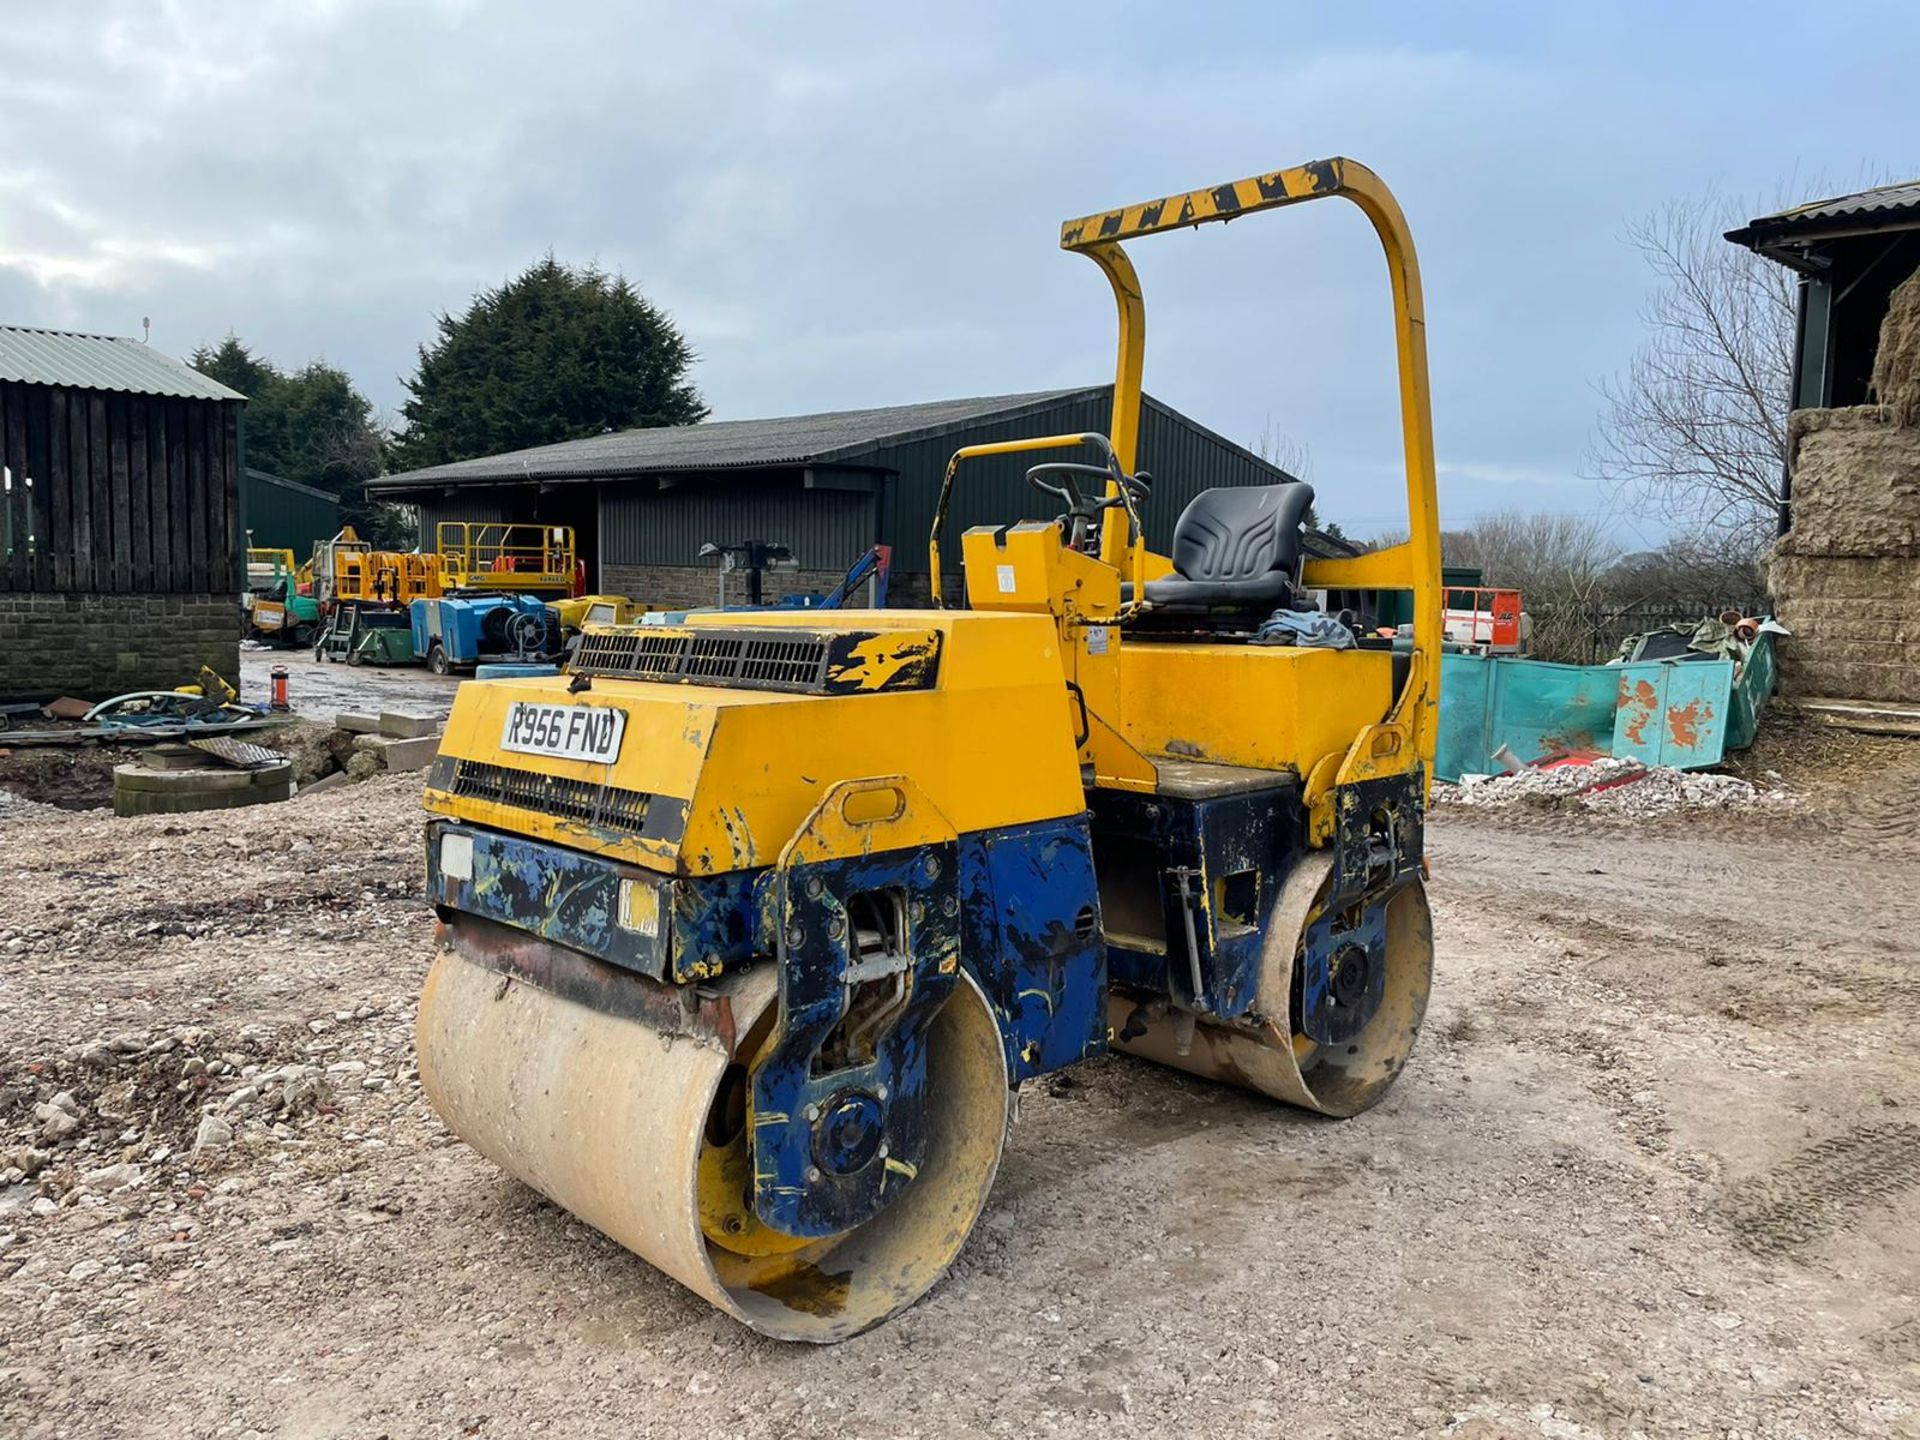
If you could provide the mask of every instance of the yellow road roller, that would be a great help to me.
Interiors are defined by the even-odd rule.
[[[1013,1089],[1115,1047],[1335,1117],[1378,1102],[1405,1062],[1427,1005],[1433,951],[1421,844],[1435,729],[1441,618],[1434,480],[1419,279],[1405,221],[1386,187],[1361,164],[1335,158],[1068,222],[1060,244],[1100,265],[1119,304],[1119,353],[1111,434],[1048,436],[960,450],[946,471],[931,539],[932,595],[941,597],[940,526],[953,488],[981,456],[1054,451],[1024,473],[1059,516],[965,532],[963,609],[698,613],[673,626],[588,626],[564,675],[463,685],[427,783],[427,886],[441,924],[417,1024],[421,1077],[438,1114],[475,1149],[739,1320],[771,1336],[824,1343],[857,1334],[917,1300],[947,1269],[986,1202],[1003,1146]],[[1125,240],[1331,196],[1355,201],[1379,234],[1393,291],[1411,539],[1355,558],[1304,557],[1305,483],[1202,491],[1155,551],[1140,518],[1152,478],[1136,468],[1145,314]],[[1383,590],[1412,592],[1412,642],[1376,638],[1350,611]]]

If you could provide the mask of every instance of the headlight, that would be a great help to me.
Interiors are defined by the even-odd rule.
[[[618,924],[624,929],[656,939],[660,933],[662,898],[662,887],[647,880],[621,879],[619,889]]]
[[[439,867],[443,876],[470,882],[473,876],[474,841],[471,835],[450,832],[442,837],[439,849]]]

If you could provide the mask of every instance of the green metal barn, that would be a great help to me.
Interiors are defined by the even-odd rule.
[[[369,484],[369,496],[418,506],[422,547],[432,549],[439,522],[536,522],[574,527],[592,587],[660,605],[710,604],[714,591],[712,566],[695,558],[703,543],[735,544],[750,539],[787,545],[799,560],[797,572],[770,578],[771,593],[826,590],[856,556],[875,543],[893,546],[893,604],[926,603],[928,530],[947,459],[961,446],[1053,434],[1108,431],[1112,386],[1100,386],[768,419],[706,422],[691,426],[631,430],[384,477]],[[1155,477],[1146,519],[1149,538],[1164,547],[1182,507],[1206,487],[1273,484],[1292,478],[1285,471],[1149,396],[1143,406],[1138,464]],[[959,534],[971,525],[1050,517],[1059,506],[1023,484],[1023,471],[1039,457],[1018,455],[979,462],[961,473],[942,544],[957,556]]]
[[[298,560],[308,559],[316,542],[331,538],[340,529],[340,501],[331,493],[249,467],[243,473],[243,514],[251,548],[291,549]]]

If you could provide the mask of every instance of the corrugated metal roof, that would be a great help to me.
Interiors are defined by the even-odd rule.
[[[1770,241],[1814,236],[1828,231],[1879,228],[1911,216],[1920,225],[1920,178],[1850,194],[1813,201],[1771,215],[1755,218],[1747,226],[1726,233],[1725,239],[1751,247]]]
[[[1105,392],[1106,387],[1090,387],[764,419],[704,422],[694,425],[630,430],[392,475],[371,482],[371,487],[398,491],[424,485],[501,482],[524,479],[597,478],[684,470],[807,464],[848,460],[870,450],[972,425],[985,418],[1010,418],[1080,396]]]
[[[195,399],[243,400],[247,397],[195,371],[179,361],[134,339],[0,325],[0,381]]]
[[[311,497],[337,504],[340,498],[331,492],[252,467],[247,467],[244,473],[247,479],[289,491],[301,493]]]

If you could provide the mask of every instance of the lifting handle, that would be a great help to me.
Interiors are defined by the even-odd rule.
[[[1358,206],[1371,222],[1385,256],[1392,291],[1410,538],[1406,545],[1364,557],[1367,587],[1407,588],[1414,594],[1416,662],[1394,708],[1393,721],[1409,725],[1430,776],[1436,741],[1441,634],[1439,521],[1423,305],[1417,258],[1405,218],[1389,188],[1367,166],[1343,157],[1336,157],[1067,221],[1060,230],[1061,247],[1090,257],[1107,276],[1119,311],[1119,342],[1112,421],[1113,446],[1123,471],[1134,466],[1141,408],[1145,323],[1140,283],[1121,243],[1129,238],[1209,223],[1338,194]],[[1115,516],[1103,532],[1103,553],[1112,558],[1121,543]],[[1331,562],[1358,569],[1360,562]]]

